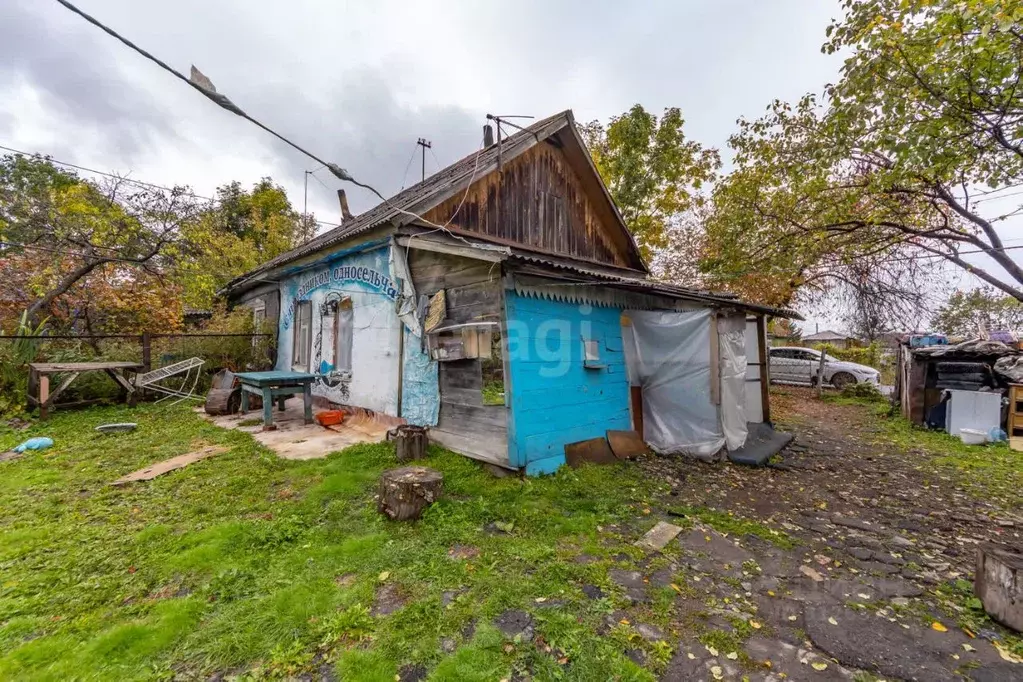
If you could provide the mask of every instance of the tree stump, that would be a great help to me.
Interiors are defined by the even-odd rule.
[[[204,408],[206,413],[212,415],[225,415],[237,413],[240,408],[240,389],[234,388],[213,388],[208,392]]]
[[[419,518],[425,509],[439,497],[444,479],[440,472],[425,467],[410,466],[388,470],[383,473],[380,480],[378,510],[393,520],[413,520]]]
[[[425,458],[428,442],[427,430],[425,427],[410,425],[402,425],[387,433],[389,439],[393,439],[396,444],[396,458],[399,463],[405,463],[411,461]]]
[[[995,620],[1018,632],[1023,632],[1023,552],[1006,547],[990,544],[982,544],[978,549],[975,576],[975,593],[982,603],[986,612]]]

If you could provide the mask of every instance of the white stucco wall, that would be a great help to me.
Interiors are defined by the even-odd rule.
[[[391,279],[388,267],[388,245],[384,245],[370,250],[324,259],[323,263],[307,269],[281,282],[281,311],[277,370],[301,369],[324,375],[313,385],[313,394],[336,403],[366,408],[392,416],[398,415],[398,389],[399,361],[406,365],[405,383],[417,387],[417,408],[409,410],[409,400],[406,395],[404,416],[414,423],[434,423],[439,396],[431,398],[436,392],[436,365],[421,355],[419,338],[407,332],[405,358],[399,358],[399,341],[403,326],[396,313],[395,304],[400,288]],[[352,369],[350,374],[336,372],[333,367],[334,319],[325,302],[351,298],[353,313]],[[298,301],[310,301],[312,306],[312,349],[308,369],[292,366],[295,306]],[[421,395],[426,386],[426,396]]]

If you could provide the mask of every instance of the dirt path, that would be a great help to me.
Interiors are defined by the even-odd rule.
[[[656,506],[663,519],[695,523],[694,528],[680,537],[681,552],[672,562],[687,579],[679,610],[694,636],[683,639],[664,680],[731,679],[874,679],[862,671],[890,680],[1023,680],[1023,666],[999,649],[1008,632],[992,625],[973,633],[957,626],[980,541],[1019,544],[1023,522],[1010,511],[972,497],[956,473],[934,465],[931,454],[877,445],[878,424],[865,408],[820,402],[804,391],[787,389],[773,399],[781,427],[796,433],[796,442],[785,451],[778,468],[759,469],[656,458],[642,463],[664,485],[665,494]],[[742,641],[743,650],[729,656],[713,645],[718,631],[726,642]],[[628,592],[630,575],[615,580]]]

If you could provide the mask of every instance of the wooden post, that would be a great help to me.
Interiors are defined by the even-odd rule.
[[[148,372],[152,370],[151,353],[151,335],[148,331],[141,334],[141,362],[143,366],[143,372]]]
[[[439,497],[443,483],[443,477],[441,473],[425,467],[411,466],[384,471],[380,480],[378,510],[393,520],[411,520],[419,518],[425,509]]]
[[[39,393],[38,397],[40,408],[40,418],[44,420],[48,417],[49,389],[49,375],[41,372],[39,375]]]
[[[758,355],[760,366],[760,372],[762,411],[762,421],[767,424],[771,424],[770,413],[770,400],[769,389],[770,377],[769,358],[766,346],[766,320],[765,316],[761,315],[756,317],[756,326],[758,346]]]
[[[721,401],[720,349],[720,344],[717,311],[711,314],[710,323],[710,395],[711,403],[715,405],[720,405]]]
[[[818,398],[822,396],[824,379],[824,371],[826,354],[824,350],[821,348],[817,374],[817,378],[816,393]]]

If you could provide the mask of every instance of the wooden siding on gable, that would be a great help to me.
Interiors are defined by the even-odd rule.
[[[625,252],[611,237],[620,228],[607,224],[612,215],[607,209],[599,210],[587,194],[577,174],[562,151],[551,144],[539,143],[503,165],[502,169],[482,177],[471,186],[467,195],[462,190],[427,213],[424,217],[439,224],[446,224],[465,196],[464,204],[450,224],[454,227],[502,241],[517,243],[529,248],[619,267],[632,266]]]

